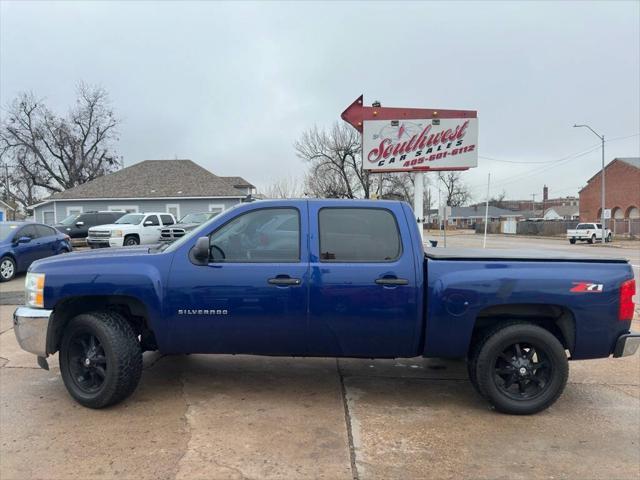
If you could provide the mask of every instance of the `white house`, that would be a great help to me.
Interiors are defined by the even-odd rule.
[[[578,205],[562,205],[548,208],[544,214],[544,220],[579,220],[579,209]]]

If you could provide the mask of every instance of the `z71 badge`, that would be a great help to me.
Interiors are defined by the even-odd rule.
[[[575,292],[596,293],[603,293],[603,284],[599,284],[587,282],[573,282],[574,287],[570,288],[570,292]]]

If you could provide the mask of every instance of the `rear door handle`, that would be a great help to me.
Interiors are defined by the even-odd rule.
[[[408,280],[399,278],[379,278],[375,280],[375,284],[391,286],[408,285]]]
[[[281,286],[301,285],[301,280],[297,278],[293,278],[286,276],[280,276],[268,279],[268,283],[272,285]]]

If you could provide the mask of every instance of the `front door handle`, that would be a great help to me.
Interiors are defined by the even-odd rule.
[[[276,276],[278,277],[268,279],[268,283],[272,285],[281,286],[301,285],[301,280],[297,278],[292,278],[288,276]]]
[[[400,278],[379,278],[375,280],[375,284],[390,286],[408,285],[408,280]]]

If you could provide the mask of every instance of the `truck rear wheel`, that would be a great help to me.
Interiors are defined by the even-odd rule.
[[[594,235],[596,234],[592,235],[588,241],[589,244],[593,244],[594,243],[596,239],[596,235]]]
[[[525,415],[536,413],[547,408],[557,400],[565,388],[568,377],[568,361],[564,348],[560,342],[551,332],[535,324],[517,322],[498,326],[485,334],[476,349],[472,351],[470,366],[474,371],[478,391],[490,401],[498,411],[511,414]]]
[[[575,239],[571,239],[569,240],[570,244],[575,244],[576,242],[576,240]]]
[[[78,403],[90,408],[101,408],[118,403],[128,397],[136,388],[142,373],[142,354],[140,345],[132,328],[123,316],[115,312],[103,312],[81,314],[72,319],[65,329],[60,346],[59,359],[62,378],[69,393]]]

